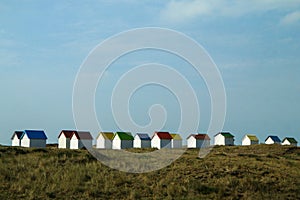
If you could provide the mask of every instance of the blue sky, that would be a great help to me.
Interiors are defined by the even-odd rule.
[[[49,137],[49,142],[55,142],[60,129],[75,129],[72,111],[72,91],[76,75],[82,62],[94,47],[108,37],[128,29],[146,27],[160,27],[174,29],[191,37],[204,47],[217,65],[223,77],[227,96],[227,113],[224,129],[236,135],[237,145],[245,133],[255,133],[262,142],[270,133],[281,137],[292,136],[299,140],[300,126],[299,120],[300,106],[300,55],[300,0],[283,1],[271,0],[236,1],[166,1],[87,1],[83,4],[78,1],[44,1],[26,0],[22,1],[6,0],[0,2],[0,90],[1,94],[0,115],[0,144],[9,144],[13,130],[34,129],[44,129]],[[112,66],[108,72],[110,78],[104,81],[97,91],[96,98],[97,117],[105,124],[105,130],[116,130],[108,105],[111,89],[121,75],[132,67],[132,63],[158,62],[174,66],[184,66],[183,73],[197,92],[201,111],[200,132],[206,131],[209,120],[209,97],[203,80],[196,80],[188,65],[178,58],[160,52],[144,51],[121,59]],[[162,103],[169,113],[165,128],[173,132],[178,126],[179,114],[178,105],[171,93],[153,85],[142,89],[133,96],[130,108],[134,119],[140,124],[147,124],[149,117],[146,112],[151,104]],[[161,97],[161,101],[153,96],[157,95]]]

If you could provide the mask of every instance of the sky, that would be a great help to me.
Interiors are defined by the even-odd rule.
[[[72,93],[77,74],[84,60],[95,47],[106,39],[121,32],[136,28],[151,27],[160,27],[178,31],[193,39],[203,47],[214,61],[222,76],[226,92],[227,102],[226,117],[223,130],[232,132],[238,145],[245,133],[256,134],[262,143],[268,135],[277,135],[282,139],[287,136],[295,137],[300,142],[300,78],[300,0],[283,1],[279,0],[227,1],[139,1],[135,0],[121,1],[73,1],[1,0],[0,5],[0,90],[1,94],[0,115],[0,144],[10,145],[10,138],[15,130],[34,129],[44,129],[47,135],[49,143],[55,143],[61,129],[76,129],[72,108]],[[153,50],[141,50],[122,57],[112,64],[106,72],[106,78],[100,81],[95,96],[95,112],[105,131],[114,131],[118,129],[110,108],[112,91],[122,75],[137,65],[154,62],[171,66],[185,76],[195,91],[201,111],[198,132],[206,132],[210,118],[210,96],[204,81],[194,73],[189,64],[172,54]],[[147,85],[134,93],[130,99],[129,111],[136,123],[145,127],[151,120],[148,114],[151,105],[161,104],[168,114],[163,129],[175,133],[181,120],[179,104],[176,96],[166,89],[157,85]],[[94,138],[98,132],[91,127]],[[182,133],[185,138],[189,133]]]

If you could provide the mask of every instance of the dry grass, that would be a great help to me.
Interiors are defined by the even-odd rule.
[[[116,171],[105,166],[91,156],[86,150],[60,150],[55,148],[39,149],[31,149],[11,147],[0,147],[0,199],[100,199],[300,199],[300,148],[288,147],[277,145],[256,145],[247,147],[216,147],[203,159],[198,158],[199,150],[188,150],[184,155],[169,166],[161,170],[143,174],[133,174]]]

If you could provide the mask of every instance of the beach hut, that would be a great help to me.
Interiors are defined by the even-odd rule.
[[[137,133],[134,138],[134,145],[133,143],[134,148],[150,148],[151,146],[151,139],[148,134],[144,133]]]
[[[70,149],[83,149],[81,148],[91,149],[92,147],[93,138],[90,132],[84,131],[74,131],[71,137],[70,142]]]
[[[204,148],[210,146],[210,140],[211,140],[209,136],[206,134],[192,134],[187,137],[187,148]]]
[[[229,132],[220,132],[214,136],[214,144],[217,145],[221,145],[230,146],[234,145],[234,136]]]
[[[11,138],[12,142],[12,146],[21,146],[21,137],[23,133],[23,131],[15,131],[12,136]]]
[[[122,149],[133,148],[133,142],[134,138],[130,132],[116,132],[112,141],[112,149]]]
[[[58,148],[63,148],[70,149],[70,142],[71,138],[75,131],[76,132],[75,130],[62,130],[59,135],[58,138]]]
[[[268,136],[265,140],[265,144],[281,144],[281,141],[278,136],[274,136],[272,135],[273,136]]]
[[[42,130],[24,130],[20,138],[21,142],[21,146],[24,147],[33,147],[44,148],[46,147],[46,143],[47,137],[44,131]]]
[[[282,145],[286,145],[297,146],[297,142],[294,138],[290,137],[285,137],[282,142]]]
[[[258,139],[255,135],[247,134],[243,137],[242,141],[242,145],[248,145],[259,144],[259,140]]]
[[[172,138],[171,141],[171,148],[182,148],[182,136],[181,138],[180,134],[172,133],[170,134]]]
[[[154,148],[159,148],[157,149],[166,148],[171,148],[171,143],[172,137],[169,132],[155,132],[152,137],[151,142],[151,147]]]
[[[100,132],[96,140],[96,148],[103,149],[112,149],[112,141],[114,137],[114,133],[112,132]]]

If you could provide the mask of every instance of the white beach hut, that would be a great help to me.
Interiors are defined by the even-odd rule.
[[[214,144],[217,145],[233,146],[234,144],[234,137],[231,133],[227,132],[220,132],[214,136]]]
[[[12,146],[21,146],[21,137],[23,133],[23,131],[15,131],[12,136],[11,138],[12,142]]]
[[[96,148],[103,149],[112,149],[112,141],[114,137],[114,133],[112,132],[100,132],[96,140]]]
[[[171,143],[172,137],[169,132],[155,132],[152,137],[151,142],[151,147],[154,148],[159,148],[157,149],[166,148],[171,148]]]
[[[62,130],[59,135],[58,138],[58,148],[63,148],[70,149],[70,142],[71,138],[75,131],[76,132],[75,130]]]
[[[112,144],[112,148],[115,149],[122,149],[133,148],[133,142],[134,138],[130,132],[116,132],[113,139]]]
[[[93,138],[90,132],[84,131],[74,131],[74,132],[71,137],[70,142],[70,149],[83,149],[81,148],[91,149],[92,147]]]
[[[45,148],[46,146],[47,137],[44,131],[42,130],[24,130],[20,138],[21,142],[21,146],[24,147],[30,147]]]
[[[272,136],[268,136],[265,140],[265,144],[281,144],[281,141],[278,136],[270,135]]]
[[[151,146],[151,139],[148,134],[144,133],[137,133],[134,138],[134,145],[133,143],[134,148],[150,148]]]
[[[205,148],[210,146],[210,140],[211,140],[209,136],[206,134],[192,134],[188,136],[187,141],[187,148]]]
[[[242,141],[242,145],[250,145],[259,144],[259,142],[258,138],[254,135],[250,134],[246,134],[243,138]]]
[[[297,142],[298,143],[295,138],[289,137],[285,137],[282,142],[282,145],[286,145],[297,146]]]

